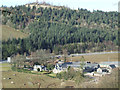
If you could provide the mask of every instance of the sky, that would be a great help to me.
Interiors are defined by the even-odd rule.
[[[86,9],[91,11],[95,10],[110,11],[118,11],[118,3],[120,0],[39,0],[37,1],[42,2],[44,1],[53,5],[62,6],[66,6],[71,8],[72,9],[76,9],[81,8]],[[9,6],[7,7],[12,6],[23,5],[23,4],[35,2],[37,0],[0,0],[0,6],[4,5],[5,6]]]

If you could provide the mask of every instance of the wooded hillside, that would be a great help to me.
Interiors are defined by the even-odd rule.
[[[99,11],[99,10],[91,12],[85,9],[83,9],[73,10],[68,8],[62,7],[61,9],[49,8],[43,8],[41,7],[37,8],[34,5],[32,9],[28,4],[27,8],[24,4],[23,6],[7,7],[0,7],[3,9],[8,12],[3,12],[2,15],[2,23],[3,25],[7,25],[16,29],[21,29],[25,32],[29,32],[29,37],[24,39],[13,40],[3,41],[3,58],[5,58],[15,53],[25,54],[23,53],[27,52],[28,54],[32,51],[35,51],[39,49],[49,49],[51,53],[52,52],[56,54],[62,54],[63,50],[67,50],[68,53],[80,53],[91,52],[102,51],[107,50],[105,51],[117,50],[118,42],[118,26],[117,28],[118,22],[118,12],[107,12]],[[12,54],[8,49],[13,47],[17,49],[13,49]],[[19,51],[17,46],[20,46]]]

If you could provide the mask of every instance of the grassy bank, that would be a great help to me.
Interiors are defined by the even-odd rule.
[[[14,38],[18,39],[19,38],[24,38],[28,37],[28,34],[24,33],[19,30],[15,30],[15,29],[10,27],[6,25],[2,25],[2,26],[0,24],[0,29],[2,27],[2,40],[8,40],[10,37],[10,39]]]
[[[98,62],[109,61],[107,60],[112,61],[118,61],[119,57],[118,59],[118,53],[111,53],[109,54],[104,54],[90,55],[84,55],[85,60],[88,61],[93,62],[97,62],[100,63]],[[82,56],[78,56],[74,57],[67,57],[68,62],[70,60],[75,61],[79,61],[80,60]],[[62,57],[61,59],[63,59]]]
[[[0,71],[7,71],[11,70],[11,65],[8,63],[0,63]]]

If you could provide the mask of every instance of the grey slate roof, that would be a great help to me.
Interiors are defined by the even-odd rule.
[[[82,62],[65,62],[67,63],[59,64],[58,63],[59,67],[66,68],[70,67],[68,66],[76,68],[80,68],[80,63]],[[99,64],[92,63],[94,64],[90,63],[86,63],[85,61],[85,65],[84,68],[87,67],[93,68],[98,67]]]
[[[109,65],[112,69],[117,67],[113,64],[112,64],[110,65]]]

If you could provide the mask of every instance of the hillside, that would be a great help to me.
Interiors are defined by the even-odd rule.
[[[11,22],[15,28],[21,28],[23,29],[29,26],[29,24],[35,21],[47,22],[52,23],[58,23],[68,25],[72,25],[76,27],[84,27],[92,29],[92,28],[109,29],[118,29],[117,24],[118,20],[117,15],[118,17],[118,13],[116,12],[109,12],[99,11],[99,10],[91,12],[86,9],[80,8],[77,9],[79,10],[74,10],[67,8],[58,6],[54,6],[47,4],[40,4],[30,3],[32,4],[21,5],[23,6],[9,7],[11,8],[5,7],[1,7],[2,9],[8,11],[2,13],[3,17],[2,20],[4,21],[1,23],[5,24],[9,24]]]
[[[14,40],[3,42],[3,58],[5,58],[15,53],[19,53],[22,54],[26,53],[30,54],[33,50],[34,51],[41,49],[45,49],[48,50],[52,53],[57,54],[63,54],[65,49],[65,51],[70,54],[75,53],[98,52],[115,50],[114,51],[119,50],[117,49],[118,43],[118,25],[117,27],[118,21],[118,12],[106,12],[98,10],[96,11],[91,12],[86,9],[80,8],[77,9],[79,10],[74,10],[67,8],[63,8],[59,9],[59,7],[50,5],[43,4],[37,5],[33,3],[33,4],[17,6],[13,7],[0,7],[4,10],[2,14],[2,24],[10,26],[16,29],[23,30],[24,32],[28,32],[30,33],[29,37],[24,39]],[[11,51],[9,50],[11,46],[11,48],[16,48],[16,50]],[[7,53],[5,53],[5,51],[10,51]],[[17,45],[18,46],[20,47],[18,49]]]
[[[19,30],[15,30],[15,29],[10,27],[6,25],[2,25],[1,27],[0,25],[0,29],[2,26],[2,40],[6,40],[6,41],[10,38],[11,39],[16,38],[16,39],[20,38],[24,38],[28,37],[28,34],[26,34],[22,32]]]

